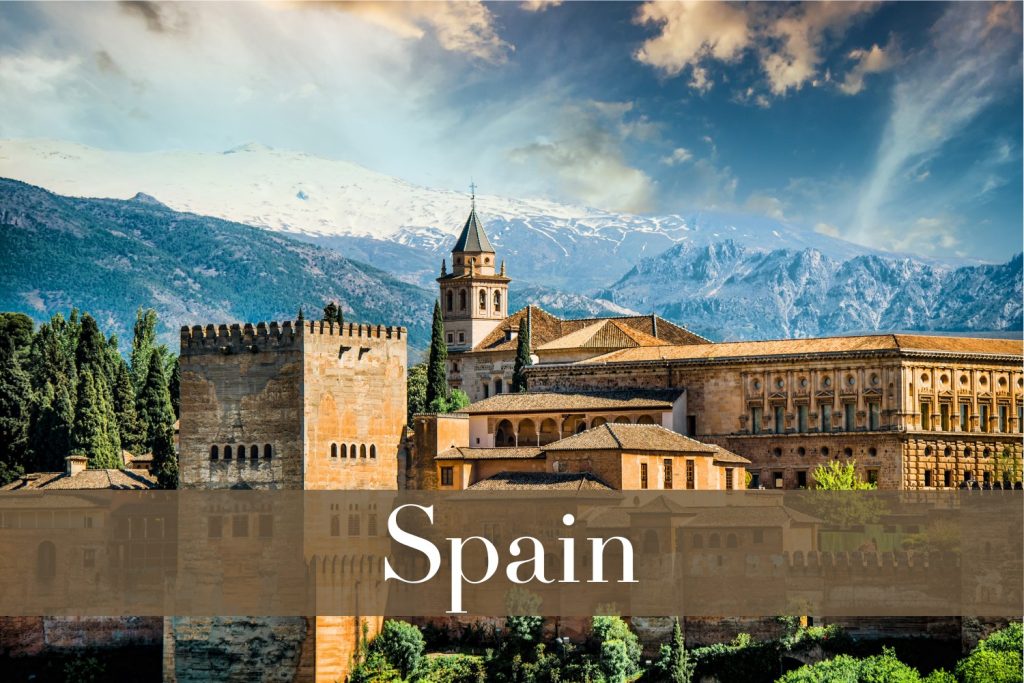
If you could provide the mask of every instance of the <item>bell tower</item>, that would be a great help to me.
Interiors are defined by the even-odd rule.
[[[508,314],[508,286],[510,279],[505,276],[504,262],[497,273],[495,252],[477,215],[475,203],[475,185],[471,185],[471,211],[452,251],[451,272],[447,272],[447,265],[443,260],[439,279],[441,307],[445,323],[446,341],[450,352],[470,351],[492,331]]]

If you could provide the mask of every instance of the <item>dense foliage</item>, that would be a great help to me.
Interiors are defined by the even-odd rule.
[[[532,364],[531,353],[531,335],[529,309],[528,313],[521,322],[517,337],[517,350],[515,358],[511,392],[515,393],[527,391],[526,368]]]
[[[153,452],[160,485],[173,488],[177,481],[177,466],[173,440],[174,411],[171,385],[166,378],[167,369],[176,367],[176,360],[165,347],[156,343],[156,315],[140,309],[136,318],[130,363],[119,354],[117,336],[105,337],[93,316],[73,310],[67,318],[58,313],[37,329],[31,319],[19,313],[0,313],[0,328],[9,332],[0,337],[0,484],[5,484],[28,472],[62,471],[67,455],[84,454],[93,468],[123,468],[122,449],[135,454]]]

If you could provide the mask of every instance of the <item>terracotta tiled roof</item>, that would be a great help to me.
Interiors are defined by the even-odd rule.
[[[660,346],[669,345],[669,342],[662,340],[630,327],[624,323],[617,320],[607,319],[596,322],[537,347],[536,351],[558,350],[580,348],[603,349],[631,348],[643,346]]]
[[[713,444],[709,444],[716,450],[713,459],[715,464],[732,464],[747,465],[751,464],[751,460],[725,449],[720,446]]]
[[[583,364],[671,360],[717,359],[800,354],[887,351],[925,351],[1001,355],[1024,355],[1024,344],[1021,340],[889,334],[881,335],[718,343],[623,349],[579,362]]]
[[[535,447],[474,448],[464,447],[453,447],[442,452],[435,456],[435,460],[491,460],[514,459],[530,459],[543,457],[542,449]]]
[[[661,410],[671,410],[674,402],[683,392],[679,390],[635,390],[629,391],[577,393],[573,394],[542,392],[531,392],[499,394],[463,407],[459,412],[471,415],[480,414],[496,414],[520,412],[560,412],[594,410],[650,409]]]
[[[501,472],[487,479],[482,480],[470,486],[466,490],[507,490],[511,491],[524,490],[544,490],[577,491],[586,490],[597,491],[614,490],[593,474],[587,473],[512,472]]]
[[[563,320],[536,306],[528,306],[506,317],[472,350],[477,351],[514,351],[517,347],[517,339],[508,339],[510,330],[518,330],[529,309],[531,321],[531,345],[533,349],[539,349],[561,338],[601,323],[613,322],[623,335],[629,337],[634,332],[641,334],[631,337],[635,343],[641,340],[657,340],[673,344],[709,344],[708,340],[656,316],[633,316]],[[568,346],[560,346],[556,348],[575,348]]]
[[[156,479],[148,470],[88,469],[71,476],[63,472],[51,472],[30,474],[4,486],[0,490],[24,490],[35,489],[60,490],[144,489],[152,489],[157,487]]]
[[[718,452],[717,447],[694,440],[658,425],[615,424],[608,423],[600,426],[549,444],[544,449],[548,451],[581,450],[632,450],[699,453],[714,455]]]

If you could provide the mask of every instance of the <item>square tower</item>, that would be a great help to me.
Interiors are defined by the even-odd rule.
[[[448,273],[444,264],[439,279],[442,312],[445,323],[446,341],[450,352],[469,351],[487,336],[508,314],[508,286],[510,281],[502,264],[500,272],[496,273],[496,255],[476,214],[475,198],[470,214],[452,251],[452,272]]]
[[[404,434],[406,411],[406,333],[405,328],[299,320],[293,327],[291,322],[181,328],[181,401],[179,466],[181,488],[326,489],[397,489],[399,451]]]

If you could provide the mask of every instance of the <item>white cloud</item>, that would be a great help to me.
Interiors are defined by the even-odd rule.
[[[782,201],[776,197],[762,194],[753,194],[746,200],[746,209],[781,221],[786,220]]]
[[[550,8],[558,6],[562,4],[563,0],[525,0],[519,4],[523,10],[533,12],[544,11]]]
[[[887,248],[905,243],[904,233],[920,235],[927,224],[907,213],[915,210],[914,194],[909,186],[922,176],[919,170],[938,156],[949,141],[960,136],[1009,84],[1020,79],[1020,39],[1010,27],[991,27],[988,21],[989,7],[974,3],[951,4],[932,29],[930,48],[907,62],[894,87],[891,113],[882,135],[872,168],[857,195],[850,238],[860,243]],[[963,182],[972,183],[975,193],[986,184],[986,178],[979,180],[965,173]],[[955,183],[946,189],[946,202],[961,191]],[[946,232],[956,229],[957,221],[948,220],[944,223]]]
[[[685,148],[679,148],[673,149],[672,153],[666,156],[662,157],[661,162],[666,165],[673,166],[681,164],[690,160],[694,157],[691,152]]]
[[[823,222],[819,222],[814,227],[814,231],[831,237],[840,238],[841,234],[840,230],[834,225]]]
[[[883,48],[875,44],[869,49],[861,49],[853,50],[848,57],[856,64],[846,73],[843,80],[839,85],[839,90],[848,95],[855,95],[861,92],[865,86],[865,79],[867,75],[881,73],[890,69],[896,64],[897,60],[894,56],[894,49],[891,45]]]
[[[755,53],[767,81],[768,91],[777,96],[822,81],[820,71],[829,38],[839,39],[853,23],[874,11],[876,3],[860,2],[812,2],[786,6],[746,5],[695,0],[680,2],[646,2],[637,12],[635,23],[658,28],[657,34],[647,39],[635,53],[635,58],[669,76],[677,75],[687,68],[691,69],[690,87],[704,93],[713,86],[707,66],[712,61],[735,62],[749,52]],[[763,98],[751,97],[750,101],[762,106],[768,101]]]

